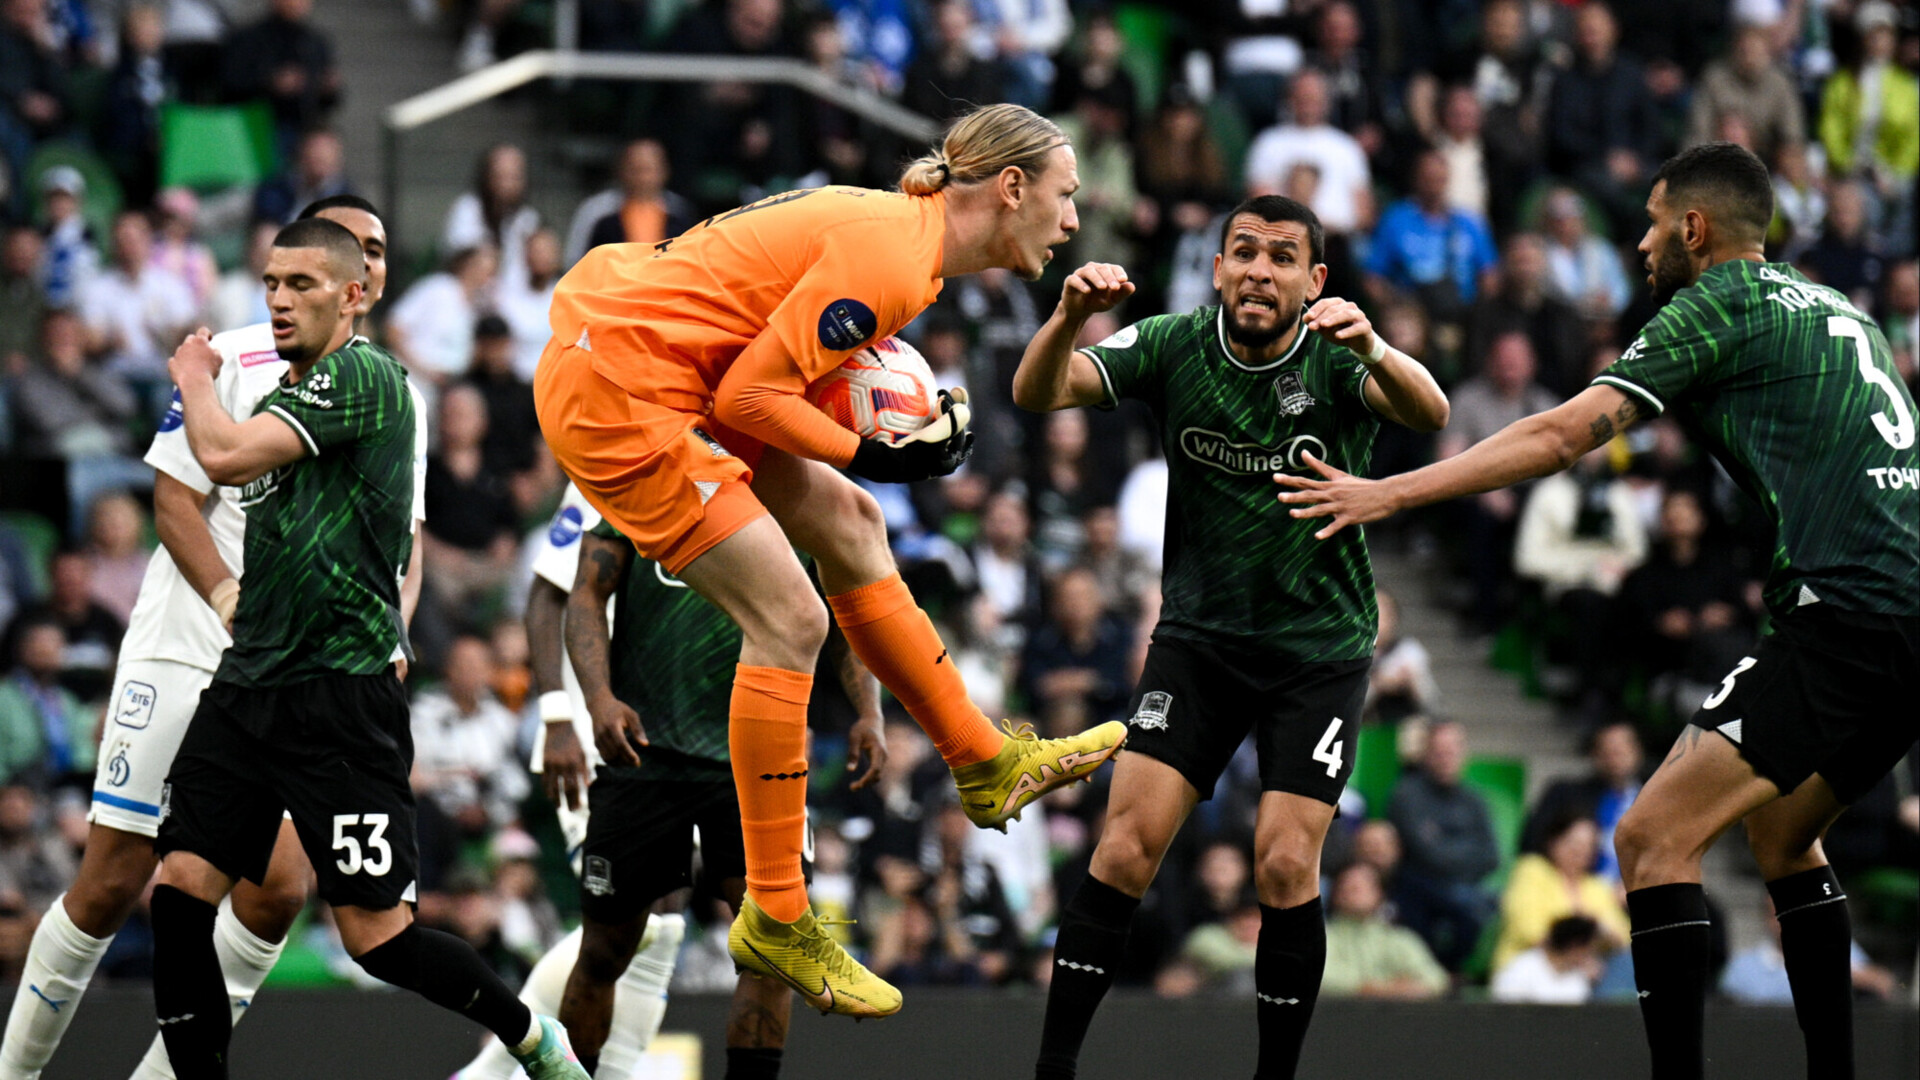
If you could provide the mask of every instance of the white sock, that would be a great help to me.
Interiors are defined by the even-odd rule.
[[[52,903],[33,936],[0,1049],[0,1080],[35,1080],[55,1052],[102,957],[114,937],[93,938],[77,928],[64,908],[64,893]]]
[[[578,957],[582,931],[578,927],[558,942],[535,964],[519,997],[536,1015],[557,1016],[569,975]],[[496,1038],[489,1038],[475,1058],[455,1074],[453,1080],[510,1080],[523,1074],[507,1048]]]
[[[619,1080],[631,1076],[662,1025],[667,1005],[668,989],[685,931],[684,917],[677,913],[651,915],[646,935],[629,966],[618,981],[609,1036],[599,1055],[599,1075]]]
[[[232,1023],[236,1025],[243,1019],[254,998],[283,951],[285,942],[269,943],[249,931],[234,913],[230,894],[220,905],[214,926],[214,946],[228,990]],[[162,1038],[156,1035],[147,1053],[131,1075],[130,1080],[175,1080]]]

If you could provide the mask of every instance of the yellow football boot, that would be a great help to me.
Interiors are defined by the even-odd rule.
[[[810,908],[791,924],[772,918],[750,896],[745,898],[729,933],[728,945],[732,958],[742,970],[781,981],[796,990],[808,1004],[824,1013],[840,1013],[860,1019],[891,1016],[903,1007],[900,991],[865,968],[824,931]]]
[[[1041,740],[1026,722],[1015,728],[1011,721],[1003,720],[1000,725],[1009,738],[994,758],[952,770],[963,810],[977,826],[1005,831],[1007,821],[1017,819],[1027,805],[1053,789],[1087,778],[1124,746],[1130,728],[1122,721],[1109,721],[1072,737]]]

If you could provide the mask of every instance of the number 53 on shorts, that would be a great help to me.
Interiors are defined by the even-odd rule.
[[[336,868],[344,875],[365,874],[376,877],[385,875],[393,868],[392,848],[384,837],[390,819],[388,814],[371,813],[367,814],[336,814],[332,820],[332,849],[345,852],[335,863]],[[347,830],[365,828],[364,853],[362,840]]]

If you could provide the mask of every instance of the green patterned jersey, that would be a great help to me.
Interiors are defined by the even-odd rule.
[[[298,384],[283,381],[255,407],[289,424],[305,446],[307,455],[245,485],[239,501],[247,516],[244,550],[245,572],[230,645],[215,678],[247,686],[280,686],[328,674],[374,674],[388,667],[407,640],[400,611],[399,577],[411,555],[416,417],[404,370],[390,354],[358,337],[318,361]]]
[[[635,554],[615,595],[609,654],[609,686],[617,698],[637,711],[651,746],[642,751],[642,773],[652,780],[725,780],[730,778],[728,733],[731,692],[743,634],[727,615],[652,561]],[[591,531],[608,540],[622,536],[604,520]]]
[[[1323,543],[1312,534],[1326,523],[1291,518],[1271,477],[1276,471],[1314,475],[1303,457],[1308,453],[1344,471],[1365,475],[1380,422],[1361,396],[1367,370],[1351,352],[1301,328],[1285,356],[1253,368],[1240,362],[1228,351],[1220,307],[1210,306],[1191,313],[1150,317],[1085,350],[1097,363],[1110,405],[1125,397],[1142,401],[1154,411],[1169,468],[1161,618],[1155,634],[1202,640],[1303,662],[1349,660],[1371,656],[1378,626],[1375,592],[1365,540],[1360,528],[1348,528]]]
[[[1878,325],[1834,289],[1812,283],[1789,265],[1737,260],[1714,265],[1659,312],[1621,358],[1595,380],[1624,390],[1655,413],[1669,410],[1763,508],[1777,531],[1766,591],[1767,605],[1778,614],[1810,601],[1871,613],[1920,614],[1920,456],[1915,449],[1915,405],[1892,365],[1888,345]]]

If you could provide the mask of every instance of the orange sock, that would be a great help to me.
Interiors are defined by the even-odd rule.
[[[827,598],[838,625],[857,656],[925,730],[945,762],[955,768],[994,757],[1005,740],[973,703],[928,616],[919,608],[897,572],[881,581]]]
[[[807,784],[806,725],[813,675],[781,669],[738,665],[731,698],[729,739],[732,770],[741,810],[748,894],[772,917],[790,923],[802,915],[809,905],[802,870]]]

